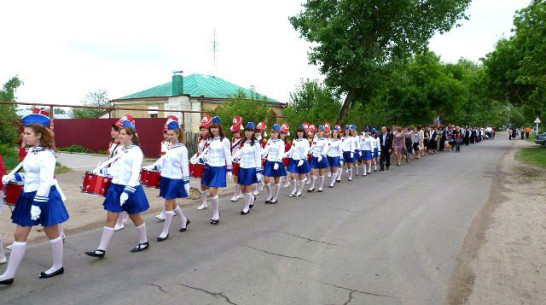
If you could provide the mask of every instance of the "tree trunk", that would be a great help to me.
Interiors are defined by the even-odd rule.
[[[352,88],[347,95],[339,114],[339,116],[336,122],[336,124],[339,124],[341,120],[347,116],[348,112],[356,93],[356,89],[354,88]]]

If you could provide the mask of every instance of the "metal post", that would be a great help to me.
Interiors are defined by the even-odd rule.
[[[54,130],[54,107],[52,106],[49,107],[50,124],[50,129],[53,130]]]

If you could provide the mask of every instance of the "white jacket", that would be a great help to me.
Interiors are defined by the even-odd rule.
[[[274,139],[269,139],[265,147],[262,151],[262,157],[267,157],[267,161],[272,162],[282,162],[283,157],[285,152],[285,142],[279,139],[273,140]]]
[[[27,155],[23,161],[23,165],[24,173],[16,174],[15,175],[16,180],[24,182],[24,192],[27,193],[36,191],[36,193],[34,201],[41,202],[47,202],[51,186],[55,185],[56,183],[54,176],[56,161],[56,155],[54,151],[46,148],[38,147],[31,147],[28,152]]]
[[[227,170],[231,170],[232,166],[231,145],[230,141],[226,138],[220,139],[222,138],[218,137],[211,140],[208,149],[202,157],[206,164],[210,166],[216,167],[227,166]]]
[[[349,136],[350,137],[343,137],[342,140],[342,145],[341,143],[342,151],[345,152],[355,152],[356,148],[355,142],[353,137]]]
[[[329,140],[329,144],[327,154],[328,157],[341,157],[343,153],[342,148],[341,149],[342,142],[341,140],[336,138],[337,139],[331,139]]]
[[[239,163],[241,168],[252,168],[261,169],[261,147],[259,142],[256,140],[252,146],[250,141],[246,141],[243,146],[239,148],[235,157]]]
[[[189,166],[188,151],[186,147],[183,143],[177,143],[168,149],[165,155],[164,155],[153,164],[159,167],[161,171],[161,176],[166,178],[173,179],[182,180],[185,182],[189,182]]]
[[[313,145],[310,149],[312,152],[312,156],[315,157],[325,156],[328,150],[329,145],[329,141],[325,138],[318,138],[318,137],[314,140]]]
[[[310,145],[308,139],[303,138],[301,139],[294,139],[293,143],[290,150],[287,154],[289,157],[290,155],[293,160],[307,160],[307,156],[309,152]]]
[[[113,163],[111,167],[107,169],[107,174],[113,176],[112,183],[126,186],[126,190],[130,193],[134,193],[135,189],[140,183],[140,177],[143,158],[143,153],[139,146],[133,144],[122,148],[121,157],[117,161]]]
[[[371,136],[367,135],[365,135],[360,138],[360,149],[364,151],[371,151],[372,149],[372,141],[374,141],[374,140]]]

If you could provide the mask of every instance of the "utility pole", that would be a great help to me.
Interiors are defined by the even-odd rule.
[[[216,40],[216,29],[214,29],[213,36],[213,41],[211,42],[212,46],[213,58],[213,73],[211,74],[215,75],[216,73],[216,54],[218,51],[218,43]]]

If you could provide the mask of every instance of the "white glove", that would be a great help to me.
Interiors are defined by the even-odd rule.
[[[228,171],[227,176],[230,181],[233,177],[233,175],[231,171]]]
[[[189,196],[190,192],[190,186],[189,182],[185,183],[184,184],[184,188],[187,195]]]
[[[261,182],[261,175],[262,177],[261,173],[256,173],[256,177],[258,182]]]
[[[123,192],[120,197],[120,206],[123,206],[127,200],[128,200],[129,196],[127,193]]]
[[[149,171],[154,170],[154,166],[155,167],[152,163],[152,165],[145,166],[144,168]]]
[[[198,154],[194,154],[190,159],[190,163],[192,164],[196,164],[198,163],[198,159],[199,159],[197,155]]]
[[[304,160],[300,160],[297,165],[297,167],[301,167],[304,163]]]
[[[350,154],[350,158],[353,159],[354,158],[354,154],[352,151]]]
[[[92,173],[96,175],[107,175],[107,169],[103,168],[95,168]]]
[[[8,184],[10,182],[15,181],[15,177],[12,175],[4,175],[2,178],[2,183],[4,184]]]
[[[31,205],[31,209],[30,212],[31,216],[31,220],[37,221],[36,220],[40,217],[41,213],[41,210],[39,206],[35,205]]]
[[[275,163],[273,167],[274,170],[278,170],[279,168],[279,164],[277,163]]]
[[[323,157],[321,156],[320,155],[317,159],[318,163],[320,163],[322,161]]]
[[[359,151],[359,157],[362,157],[362,151]]]

